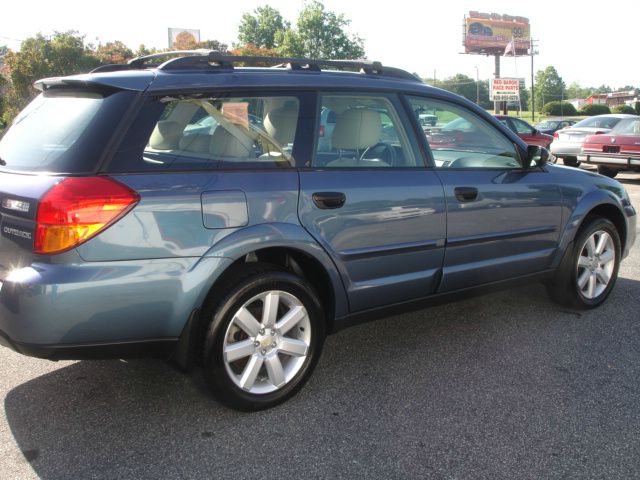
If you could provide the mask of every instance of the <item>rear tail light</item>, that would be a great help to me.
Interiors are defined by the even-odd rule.
[[[601,131],[597,131],[593,134],[596,135],[600,135],[605,133],[607,132]]]
[[[40,201],[36,217],[37,224],[34,249],[35,253],[50,254],[63,252],[79,245],[114,223],[128,212],[139,200],[138,194],[119,182],[106,177],[71,177],[63,180],[51,188]]]
[[[325,127],[324,125],[320,125],[319,130],[319,135],[320,137],[324,137],[325,135]]]
[[[559,135],[558,132],[554,132],[553,137],[555,139],[559,139]]]

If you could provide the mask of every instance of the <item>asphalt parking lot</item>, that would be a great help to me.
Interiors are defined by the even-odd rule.
[[[638,244],[621,267],[618,284],[605,306],[588,312],[567,311],[550,302],[543,287],[535,284],[355,327],[328,338],[320,364],[304,391],[286,404],[265,412],[245,414],[228,410],[209,398],[199,374],[183,375],[161,361],[50,362],[24,357],[0,347],[0,392],[3,414],[0,418],[0,479],[123,478],[521,478],[640,478],[640,248]],[[620,174],[636,208],[640,207],[640,173]]]

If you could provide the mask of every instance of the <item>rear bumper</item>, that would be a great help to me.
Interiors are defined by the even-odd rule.
[[[613,155],[600,154],[596,155],[582,154],[578,156],[578,160],[585,163],[599,165],[605,165],[621,169],[640,168],[640,156],[624,156],[612,154]]]
[[[549,148],[550,152],[556,156],[561,157],[569,156],[574,157],[580,154],[583,143],[581,142],[578,143],[564,142],[559,143],[558,141],[555,141],[550,144]]]
[[[33,264],[13,272],[0,282],[0,344],[26,355],[52,359],[115,358],[147,356],[163,356],[172,351],[192,311],[202,304],[215,278],[231,261],[226,258],[181,258],[118,262],[99,262],[74,265]]]
[[[50,360],[74,360],[120,358],[169,358],[176,349],[178,338],[156,339],[126,342],[95,344],[61,345],[50,345],[28,344],[15,342],[4,332],[0,330],[0,345],[7,347],[23,355]]]

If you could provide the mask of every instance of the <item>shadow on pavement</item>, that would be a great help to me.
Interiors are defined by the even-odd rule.
[[[614,424],[638,413],[638,402],[628,404],[621,414],[607,407],[611,399],[591,383],[604,369],[611,383],[611,373],[592,358],[610,354],[596,343],[616,334],[603,333],[603,316],[616,319],[616,305],[639,291],[638,281],[621,279],[611,300],[595,314],[563,311],[548,300],[543,288],[535,285],[434,308],[349,329],[329,338],[318,369],[301,394],[276,409],[248,415],[224,408],[210,398],[199,374],[184,375],[159,361],[111,361],[79,362],[18,386],[6,395],[5,410],[15,441],[40,478],[270,478],[466,476],[523,477],[587,473],[594,474],[594,462],[602,460],[602,455],[588,460],[589,442],[614,444],[620,454],[626,454],[631,426],[613,431],[599,423],[605,413]],[[627,355],[627,348],[617,346],[617,355]],[[582,396],[599,398],[600,404],[585,400]],[[585,360],[592,366],[586,371],[581,366]],[[586,384],[567,388],[567,383]]]

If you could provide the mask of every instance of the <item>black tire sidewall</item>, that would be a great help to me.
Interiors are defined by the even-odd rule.
[[[210,385],[214,394],[222,403],[236,410],[253,411],[270,408],[283,402],[292,396],[305,384],[316,365],[324,342],[325,332],[325,323],[321,305],[313,288],[302,278],[288,272],[274,270],[261,273],[247,278],[235,287],[219,302],[215,311],[209,312],[211,319],[205,338],[204,367],[205,377]],[[236,385],[227,373],[223,356],[224,336],[235,312],[246,302],[258,294],[270,290],[280,290],[292,294],[301,301],[308,313],[312,330],[310,344],[306,360],[297,374],[283,387],[273,392],[259,395],[246,392]]]

